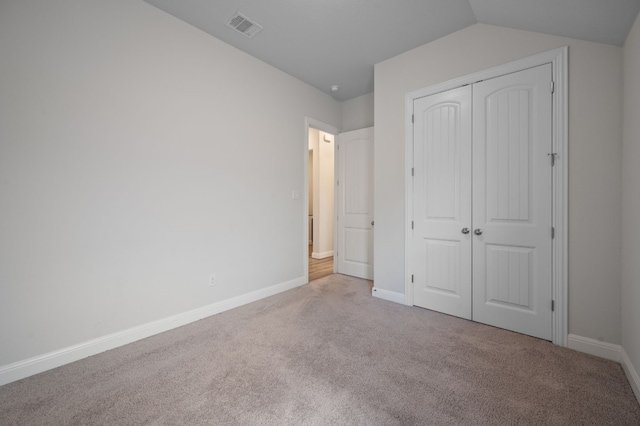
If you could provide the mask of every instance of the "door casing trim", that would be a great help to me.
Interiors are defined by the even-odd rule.
[[[552,283],[552,296],[556,307],[552,314],[552,343],[566,348],[568,332],[568,46],[557,49],[481,71],[410,92],[405,95],[405,305],[413,306],[413,285],[411,281],[413,267],[412,232],[411,226],[413,207],[413,181],[412,177],[413,157],[413,104],[416,99],[435,94],[452,89],[549,63],[552,65],[552,76],[554,84],[554,95],[552,101],[552,145],[555,155],[555,165],[552,170],[552,223],[555,230],[555,237],[552,241],[553,262]]]

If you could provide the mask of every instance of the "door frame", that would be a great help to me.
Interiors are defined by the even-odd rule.
[[[304,116],[304,136],[303,165],[303,204],[302,215],[303,233],[303,275],[305,279],[305,284],[308,283],[309,269],[308,251],[309,243],[308,221],[309,187],[309,129],[313,128],[323,132],[332,134],[334,137],[334,144],[337,144],[337,140],[339,129],[336,127],[310,117]],[[335,172],[337,165],[337,148],[334,151],[334,250],[336,243],[335,209],[336,203],[336,185]],[[333,261],[333,272],[335,273],[337,269],[336,257],[334,254]]]
[[[555,156],[555,165],[552,169],[552,223],[555,230],[555,237],[552,241],[552,293],[555,309],[552,313],[552,343],[566,348],[568,332],[568,46],[560,48],[454,79],[407,93],[405,99],[405,305],[413,306],[413,286],[411,280],[413,265],[412,235],[413,189],[412,169],[413,165],[413,104],[416,99],[452,89],[549,63],[552,65],[552,77],[554,84],[554,95],[552,101],[552,145]]]

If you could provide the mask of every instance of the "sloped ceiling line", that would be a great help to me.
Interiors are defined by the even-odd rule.
[[[373,65],[476,23],[483,23],[621,46],[640,10],[640,0],[349,0],[325,0],[321,1],[295,0],[145,0],[146,2],[283,71],[341,100],[347,100],[373,91]],[[226,22],[237,12],[249,16],[265,28],[251,40],[228,27]],[[333,94],[329,88],[336,83],[341,89]]]

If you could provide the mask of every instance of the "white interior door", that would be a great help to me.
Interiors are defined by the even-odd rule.
[[[338,134],[338,176],[337,180],[338,198],[338,206],[337,231],[338,235],[337,272],[343,274],[369,279],[373,279],[373,127]]]
[[[552,121],[551,65],[548,64],[414,100],[414,152],[412,257],[415,305],[549,340],[552,336],[552,194]]]
[[[473,320],[549,340],[552,338],[552,168],[550,154],[552,150],[552,118],[551,65],[547,64],[519,72],[473,84],[473,220],[474,234],[473,251]]]
[[[414,102],[414,221],[413,225],[414,305],[465,318],[471,319],[471,236],[469,232],[471,225],[471,87],[467,86],[419,99]]]

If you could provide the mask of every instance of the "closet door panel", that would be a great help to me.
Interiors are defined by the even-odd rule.
[[[416,100],[414,104],[414,229],[413,234],[414,300],[415,305],[470,319],[471,315],[471,236],[462,232],[464,228],[470,229],[471,222],[471,87],[463,87]]]
[[[550,156],[552,144],[551,123],[551,65],[549,64],[477,83],[473,87],[473,282],[473,320],[549,340],[552,336],[551,289],[552,268],[551,235],[552,174]]]

